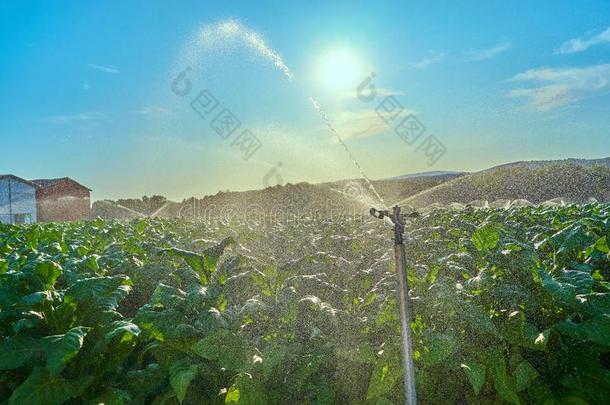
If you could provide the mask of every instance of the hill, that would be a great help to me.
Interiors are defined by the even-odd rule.
[[[517,162],[498,166],[457,178],[421,192],[406,199],[400,203],[417,207],[422,207],[434,204],[467,203],[477,200],[489,201],[522,199],[537,204],[553,199],[561,198],[569,202],[581,203],[586,202],[592,198],[599,201],[610,201],[610,158],[593,160],[571,159],[556,161]]]
[[[167,206],[156,215],[161,217],[188,216],[206,217],[219,216],[226,218],[247,216],[251,218],[263,215],[303,215],[314,216],[335,215],[368,211],[371,206],[381,206],[380,202],[365,180],[358,179],[316,184],[303,183],[279,185],[263,189],[240,192],[220,192],[212,196],[206,196],[200,199],[192,198],[171,207]],[[388,205],[455,178],[463,174],[443,174],[405,178],[397,178],[372,181],[375,189]]]
[[[466,204],[474,201],[487,202],[501,206],[508,200],[524,205],[537,204],[554,199],[570,202],[582,203],[594,199],[600,201],[610,201],[610,158],[598,159],[570,159],[551,161],[527,161],[507,163],[474,173],[452,172],[425,172],[378,180],[371,182],[388,207],[397,203],[420,208],[434,204],[447,205],[454,203]],[[382,205],[366,182],[360,179],[339,181],[317,184],[304,183],[280,185],[258,190],[238,192],[221,192],[201,198],[190,198],[179,203],[167,201],[151,214],[146,212],[141,215],[167,218],[181,216],[234,218],[246,216],[252,218],[271,215],[319,216],[368,211],[369,207]],[[126,219],[136,217],[139,213],[118,204],[95,202],[92,215],[104,218]],[[120,200],[136,204],[132,200]]]
[[[141,215],[167,218],[179,216],[192,216],[201,217],[220,216],[224,218],[247,215],[251,217],[275,212],[288,213],[299,215],[327,215],[330,210],[333,216],[340,212],[365,212],[372,206],[379,206],[380,202],[364,180],[343,180],[318,184],[303,183],[279,185],[263,189],[238,192],[221,192],[201,198],[190,198],[179,203],[167,201],[151,214],[146,211]],[[371,181],[375,188],[388,205],[460,176],[462,173],[449,173],[443,172],[439,174],[431,173]],[[136,199],[113,201],[96,201],[92,206],[93,217],[101,217],[107,219],[129,219],[137,216],[135,210],[124,207],[120,202],[129,201],[132,208],[141,205]]]

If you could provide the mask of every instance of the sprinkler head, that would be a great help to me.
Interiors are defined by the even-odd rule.
[[[405,220],[400,208],[398,205],[393,207],[392,212],[388,210],[378,210],[372,206],[369,211],[372,216],[378,219],[382,219],[388,222],[392,227],[394,231],[394,240],[397,245],[403,243],[403,234],[405,226]]]
[[[378,219],[384,219],[384,217],[390,217],[389,211],[385,210],[377,210],[376,208],[372,207],[371,207],[369,211],[372,216]]]

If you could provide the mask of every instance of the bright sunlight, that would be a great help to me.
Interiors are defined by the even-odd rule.
[[[349,90],[356,87],[363,79],[367,74],[362,60],[357,53],[344,48],[334,49],[328,51],[321,56],[316,67],[316,73],[318,80],[320,80],[325,88],[332,91],[342,91]]]

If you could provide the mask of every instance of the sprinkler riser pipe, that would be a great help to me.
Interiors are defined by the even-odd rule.
[[[395,264],[398,279],[399,291],[398,289],[401,325],[402,357],[404,376],[405,404],[409,405],[416,405],[417,400],[416,395],[415,370],[413,355],[412,340],[410,322],[410,309],[408,292],[409,290],[406,269],[406,254],[404,242],[405,220],[399,205],[393,207],[391,214],[389,210],[378,210],[373,207],[370,210],[370,214],[377,219],[388,220],[392,223],[394,234],[394,242]]]
[[[410,323],[410,309],[408,293],[408,283],[406,271],[406,255],[404,243],[395,243],[394,249],[395,255],[396,268],[399,281],[399,300],[401,324],[402,354],[402,360],[404,373],[405,403],[408,405],[416,405],[417,401],[416,396],[415,369],[413,358],[412,340]]]

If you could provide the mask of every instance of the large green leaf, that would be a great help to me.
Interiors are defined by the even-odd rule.
[[[225,404],[259,405],[265,405],[269,403],[264,386],[259,382],[253,379],[252,375],[245,373],[241,373],[236,376],[233,384],[229,388],[225,397]]]
[[[57,279],[62,273],[62,268],[57,263],[50,261],[46,260],[44,261],[40,261],[35,264],[35,268],[34,273],[40,280],[44,288],[48,289],[52,288],[55,283]]]
[[[203,285],[209,285],[211,274],[216,271],[216,265],[226,247],[235,243],[234,239],[231,237],[227,237],[219,243],[207,249],[201,254],[175,247],[164,249],[159,253],[165,253],[173,256],[182,258],[191,268],[197,272]]]
[[[462,369],[466,375],[476,395],[479,393],[485,382],[485,368],[481,364],[471,361],[466,364],[461,364]]]
[[[142,403],[144,398],[153,392],[158,392],[160,388],[167,384],[167,373],[156,363],[151,363],[143,369],[128,371],[122,379],[126,387],[135,395],[142,397]]]
[[[280,365],[289,353],[290,349],[287,345],[284,345],[280,343],[272,343],[264,349],[262,354],[263,356],[262,366],[263,376],[268,380],[272,375],[277,366]]]
[[[516,390],[519,392],[529,387],[533,380],[538,377],[539,373],[530,363],[524,360],[518,365],[515,371],[516,386]]]
[[[24,404],[31,405],[58,405],[63,403],[75,395],[77,391],[71,382],[58,375],[53,375],[43,368],[35,368],[27,379],[15,390],[10,398],[9,405],[20,405]]]
[[[184,302],[187,294],[178,288],[166,285],[163,283],[159,283],[156,288],[149,302],[154,305],[161,305],[167,307],[174,307]]]
[[[207,266],[205,257],[203,255],[190,251],[174,247],[162,250],[161,253],[170,254],[168,255],[181,258],[199,275],[202,285],[207,285],[210,281],[211,273],[216,269],[212,269]]]
[[[63,335],[58,335],[48,336],[42,339],[42,346],[45,352],[47,368],[51,374],[57,374],[76,356],[83,345],[85,336],[91,328],[81,327],[76,327],[71,329]]]
[[[181,360],[172,365],[169,371],[170,384],[175,392],[178,400],[181,404],[183,402],[190,384],[197,374],[199,369],[199,365],[191,363],[187,360]]]
[[[206,260],[206,265],[209,269],[215,267],[223,253],[226,248],[236,243],[233,237],[226,237],[220,242],[208,248],[203,251],[203,255]]]
[[[115,388],[110,388],[106,390],[99,396],[92,401],[92,404],[98,405],[102,404],[107,405],[125,405],[133,403],[133,399],[130,393],[127,391]]]
[[[223,367],[229,370],[237,370],[246,364],[246,352],[243,340],[230,331],[225,329],[217,329],[204,338],[196,342],[191,348],[193,352],[200,356],[209,360],[217,361]]]
[[[574,338],[588,341],[606,346],[610,346],[610,314],[603,314],[580,323],[575,323],[571,321],[564,321],[559,323],[554,327],[561,333]]]
[[[18,335],[0,340],[0,370],[9,370],[18,368],[31,362],[36,357],[42,353],[41,346],[37,340],[31,337],[24,335]]]
[[[492,250],[496,247],[500,239],[500,230],[495,224],[489,223],[478,228],[473,234],[471,240],[475,247],[480,251]]]
[[[120,301],[124,299],[130,292],[132,283],[128,276],[122,275],[114,275],[116,276],[95,277],[82,279],[77,281],[68,288],[65,294],[65,299],[74,299],[79,304],[79,310],[83,311],[90,316],[94,316],[101,311],[114,311],[117,307]]]
[[[429,352],[422,356],[422,363],[427,366],[431,366],[446,361],[454,353],[458,350],[459,344],[457,339],[452,335],[433,332],[429,332],[424,335],[424,343],[429,350]]]
[[[538,269],[538,273],[543,287],[560,305],[567,307],[573,307],[576,303],[576,288],[574,285],[564,282],[559,281],[550,275],[543,269]]]
[[[596,241],[594,245],[594,248],[600,252],[605,253],[610,253],[610,249],[608,243],[607,237],[603,236]]]
[[[560,242],[558,253],[568,253],[577,250],[584,250],[583,247],[587,246],[594,239],[589,233],[586,226],[578,224],[576,224],[561,231],[553,237],[555,241]]]
[[[565,283],[574,286],[575,290],[577,294],[585,294],[590,293],[593,285],[593,279],[590,273],[578,270],[570,270],[562,269],[559,273],[557,280]]]
[[[487,369],[493,382],[495,390],[504,401],[514,404],[520,404],[520,400],[517,394],[516,387],[516,383],[512,377],[508,374],[505,357],[502,348],[496,346],[487,349],[484,355]]]
[[[367,392],[367,400],[373,400],[384,396],[390,392],[403,374],[403,371],[400,354],[397,353],[397,356],[392,356],[382,355],[377,361],[373,369],[370,379]]]

